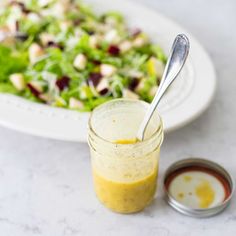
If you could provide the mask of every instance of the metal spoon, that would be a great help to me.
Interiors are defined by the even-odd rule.
[[[187,37],[183,34],[179,34],[175,39],[173,44],[172,47],[171,52],[166,65],[161,81],[160,85],[152,102],[144,117],[144,118],[140,126],[136,136],[137,140],[141,141],[144,139],[144,135],[148,124],[156,108],[167,89],[177,77],[181,70],[185,62],[188,55],[190,44],[189,46],[189,41]]]

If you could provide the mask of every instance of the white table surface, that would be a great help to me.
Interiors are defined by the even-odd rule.
[[[236,235],[236,200],[234,196],[231,204],[223,213],[212,218],[204,219],[196,219],[184,216],[174,211],[164,202],[162,189],[159,184],[158,196],[152,205],[140,213],[132,215],[123,215],[112,213],[101,205],[97,200],[93,192],[88,149],[87,144],[70,143],[39,138],[23,134],[0,127],[0,236],[22,236],[35,235],[54,236],[87,235],[136,235],[149,236],[154,235],[163,236],[172,235],[179,236],[210,235]],[[235,107],[236,95],[236,67],[235,63],[236,47],[236,30],[235,26],[236,18],[235,12],[236,4],[235,0],[199,0],[195,1],[183,0],[136,0],[164,13],[178,22],[195,35],[208,51],[215,63],[218,79],[218,89],[214,100],[210,108],[198,119],[188,126],[166,136],[161,155],[160,170],[160,184],[165,170],[170,164],[179,159],[191,156],[205,157],[220,163],[236,175],[236,111]]]

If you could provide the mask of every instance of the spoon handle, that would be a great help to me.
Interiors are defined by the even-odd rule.
[[[172,83],[176,78],[180,72],[185,62],[188,55],[190,44],[189,46],[189,41],[187,37],[183,34],[179,34],[175,39],[173,44],[172,47],[171,52],[166,65],[161,81],[160,85],[152,102],[148,110],[145,115],[143,120],[139,128],[136,138],[141,141],[144,139],[144,135],[148,124],[156,108],[167,89]]]

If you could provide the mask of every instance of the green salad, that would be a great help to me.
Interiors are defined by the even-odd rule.
[[[113,11],[97,15],[86,5],[80,1],[72,0],[23,0],[19,1],[4,1],[4,6],[0,6],[0,92],[18,95],[30,100],[47,104],[52,106],[61,107],[83,111],[90,111],[98,105],[111,99],[120,97],[137,99],[141,99],[150,102],[153,98],[158,87],[166,61],[166,57],[159,46],[151,42],[147,34],[137,28],[129,28],[124,18],[120,13]]]

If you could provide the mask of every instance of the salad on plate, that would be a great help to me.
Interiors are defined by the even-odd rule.
[[[129,28],[123,16],[119,13],[114,11],[106,12],[100,15],[96,14],[86,5],[80,1],[72,0],[19,0],[17,1],[3,1],[0,11],[0,93],[8,93],[18,95],[30,100],[54,106],[84,111],[90,111],[98,105],[111,99],[123,97],[144,100],[148,102],[152,101],[161,79],[166,61],[166,57],[159,45],[153,44],[146,33],[137,28]]]

